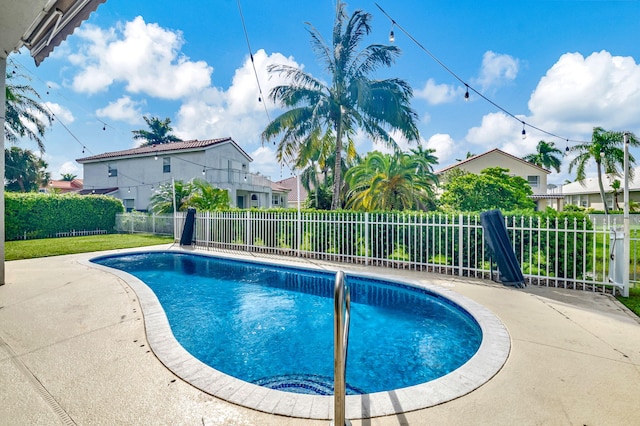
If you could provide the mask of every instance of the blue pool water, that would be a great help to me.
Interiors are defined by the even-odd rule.
[[[110,256],[93,259],[95,263],[125,271],[139,278],[151,288],[161,303],[177,341],[196,358],[216,369],[245,381],[280,390],[324,395],[333,393],[333,291],[335,275],[330,273],[174,252],[153,252],[140,254]],[[351,323],[347,369],[347,387],[350,394],[385,391],[427,382],[451,372],[466,362],[479,348],[482,338],[480,327],[467,312],[437,294],[403,284],[347,275],[346,279],[351,289]]]

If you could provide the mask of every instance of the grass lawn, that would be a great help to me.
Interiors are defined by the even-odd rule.
[[[640,316],[640,287],[629,288],[629,298],[625,298],[621,296],[616,296],[617,299],[623,304],[637,315]]]
[[[139,247],[171,243],[174,239],[169,236],[161,236],[142,234],[109,234],[103,235],[71,237],[14,241],[9,241],[5,243],[5,261],[63,255],[108,250]]]

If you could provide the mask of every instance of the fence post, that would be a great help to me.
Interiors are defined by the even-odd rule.
[[[365,211],[365,221],[364,225],[365,233],[365,265],[369,266],[369,253],[370,249],[369,244],[369,213]]]
[[[247,210],[246,213],[245,237],[245,250],[249,252],[250,239],[251,231],[250,233],[251,221],[250,214],[250,210]]]
[[[297,246],[296,245],[297,252],[297,256],[301,258],[301,250],[302,226],[301,219],[300,200],[298,199],[297,220],[297,236],[296,240]]]
[[[464,233],[463,226],[463,216],[460,212],[459,216],[458,235],[458,275],[463,277],[463,255],[464,251],[463,242]]]

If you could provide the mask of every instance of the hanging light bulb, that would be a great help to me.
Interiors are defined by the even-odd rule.
[[[469,94],[469,89],[467,84],[465,84],[466,87],[466,91],[464,96],[465,102],[468,102],[469,100],[470,95]]]
[[[131,188],[129,186],[128,191],[129,194],[131,192]]]
[[[389,34],[389,41],[390,43],[394,43],[395,41],[395,35],[393,30],[395,22],[395,21],[392,20],[390,33]]]
[[[526,135],[525,124],[523,120],[522,125],[523,123],[522,135],[522,139],[526,139],[527,136]]]
[[[262,102],[262,99],[259,95],[258,100],[259,103]]]
[[[101,130],[106,131],[106,125],[103,125],[103,129]]]
[[[157,154],[156,153],[154,156],[154,160],[156,160],[157,162],[158,158]]]
[[[206,169],[204,168],[203,168],[202,173],[203,177],[206,173]]]

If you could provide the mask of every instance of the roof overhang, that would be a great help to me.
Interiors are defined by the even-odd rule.
[[[63,41],[102,3],[107,0],[11,0],[2,2],[2,12],[0,16],[0,37],[1,47],[5,55],[18,50],[23,46],[29,49],[37,66]]]

